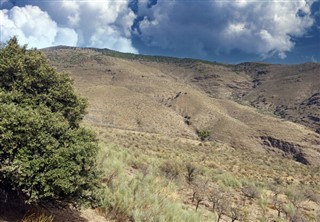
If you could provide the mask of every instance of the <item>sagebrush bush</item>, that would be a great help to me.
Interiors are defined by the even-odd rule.
[[[256,186],[252,184],[248,184],[250,185],[247,185],[242,188],[242,192],[244,196],[248,197],[250,199],[259,198],[261,194],[260,193],[260,192]]]
[[[131,163],[144,156],[145,155],[140,153],[140,156],[135,157],[129,153],[130,151],[121,147],[108,145],[100,145],[103,147],[100,151],[101,153],[98,159],[99,165],[103,170],[105,175],[110,175],[116,167],[119,170],[111,185],[106,188],[104,196],[103,205],[106,207],[107,217],[111,219],[116,219],[119,221],[157,221],[161,222],[172,221],[184,221],[189,222],[206,221],[200,213],[193,210],[186,209],[184,205],[179,203],[175,198],[176,186],[172,181],[168,180],[163,177],[158,175],[157,170],[151,168],[147,175],[140,171],[136,172],[136,174],[130,174]],[[208,221],[215,221],[213,213],[207,216],[211,219]],[[150,157],[151,160],[155,161]]]
[[[160,170],[167,179],[172,180],[177,179],[180,173],[180,170],[178,164],[173,161],[175,160],[165,160],[160,166]]]

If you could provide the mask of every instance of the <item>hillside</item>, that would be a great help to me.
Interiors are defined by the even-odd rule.
[[[320,135],[314,132],[317,118],[309,118],[310,122],[295,123],[312,111],[314,116],[318,115],[317,104],[317,71],[308,68],[299,70],[306,73],[306,80],[301,81],[299,87],[306,90],[305,94],[295,93],[297,85],[291,85],[287,80],[291,74],[284,70],[295,70],[299,67],[318,67],[317,63],[293,66],[247,63],[236,65],[228,65],[198,60],[134,55],[119,53],[111,50],[87,49],[68,47],[56,47],[43,50],[50,62],[60,71],[69,71],[78,93],[87,98],[89,105],[83,126],[94,130],[97,134],[100,149],[97,160],[97,167],[101,172],[103,189],[94,194],[101,198],[93,209],[76,209],[60,205],[51,207],[47,204],[34,210],[22,210],[18,213],[10,204],[0,216],[0,220],[15,221],[19,218],[25,221],[31,221],[35,218],[47,217],[48,221],[164,221],[216,222],[237,221],[245,222],[258,221],[275,221],[280,222],[304,221],[319,222],[320,214],[320,176],[319,172],[320,142]],[[280,106],[293,103],[303,104],[292,112],[296,119],[283,115],[284,119],[274,114]],[[261,94],[265,95],[262,102],[254,102]],[[277,94],[281,100],[275,100]]]
[[[253,88],[242,94],[237,95],[248,101],[255,107],[267,110],[281,117],[307,126],[319,133],[320,131],[320,100],[319,96],[320,88],[320,63],[307,63],[299,65],[278,65],[256,64],[245,63],[235,66],[234,70],[238,72],[245,72],[252,78]]]
[[[266,153],[274,152],[280,155],[289,157],[301,163],[318,165],[320,154],[320,135],[311,131],[317,129],[319,111],[316,94],[319,90],[320,85],[318,76],[319,64],[306,64],[298,66],[288,66],[246,63],[235,66],[184,59],[172,59],[164,57],[141,57],[101,50],[58,47],[44,50],[51,62],[60,70],[68,70],[74,79],[77,90],[88,99],[90,105],[86,121],[94,125],[99,126],[197,139],[197,132],[210,131],[210,140],[226,144],[234,148]],[[307,127],[277,118],[268,112],[280,113],[282,117],[305,124]],[[259,109],[253,108],[243,103],[251,104]]]

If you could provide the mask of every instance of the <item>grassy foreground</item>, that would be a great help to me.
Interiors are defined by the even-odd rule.
[[[319,170],[313,167],[299,164],[291,160],[278,157],[272,154],[269,155],[239,151],[214,142],[202,142],[180,138],[171,138],[160,135],[104,128],[96,128],[101,142],[101,153],[99,157],[99,168],[103,170],[106,188],[101,209],[99,213],[111,220],[118,221],[315,221],[319,221],[320,216],[319,197],[320,179]],[[194,170],[190,176],[190,167]]]
[[[103,148],[99,166],[103,169],[106,176],[104,181],[108,186],[105,193],[106,197],[103,204],[110,211],[106,213],[110,219],[116,219],[119,221],[203,221],[206,219],[201,214],[194,211],[190,207],[180,203],[176,184],[172,181],[165,180],[157,171],[159,162],[155,159],[143,155],[137,156],[131,154],[125,149],[115,145],[114,146],[102,144]]]

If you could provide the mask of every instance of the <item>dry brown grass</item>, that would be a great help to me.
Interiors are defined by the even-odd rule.
[[[216,142],[207,142],[201,143],[196,140],[186,139],[177,137],[173,138],[168,136],[157,134],[151,134],[138,132],[104,128],[105,127],[94,127],[99,135],[100,140],[108,144],[115,144],[121,147],[133,156],[135,160],[129,160],[129,163],[135,171],[128,169],[129,175],[133,172],[145,172],[150,173],[150,167],[162,177],[176,184],[178,190],[179,199],[184,203],[190,205],[195,209],[195,202],[192,202],[192,187],[189,186],[185,178],[187,174],[186,164],[189,163],[196,167],[196,181],[208,181],[207,185],[208,189],[217,185],[225,188],[232,198],[229,204],[243,207],[248,213],[249,221],[265,216],[270,219],[276,218],[277,212],[273,207],[272,203],[273,193],[273,187],[275,186],[284,191],[289,187],[297,189],[303,193],[302,188],[308,190],[309,195],[313,196],[303,203],[305,207],[302,215],[307,215],[310,221],[316,221],[316,212],[320,210],[315,201],[320,189],[320,173],[315,173],[316,167],[303,165],[289,159],[282,158],[275,154],[271,153],[267,156],[262,153],[254,153],[247,151],[234,149]],[[242,189],[255,186],[255,192],[262,192],[261,197],[253,198],[248,198],[243,194]],[[200,202],[199,209],[211,211],[211,203],[206,199]],[[288,200],[285,204],[289,204]]]
[[[267,146],[261,138],[269,136],[283,143],[289,143],[300,149],[303,156],[312,164],[317,164],[320,157],[320,136],[305,127],[267,115],[247,106],[244,106],[230,100],[233,90],[247,90],[250,86],[251,77],[242,72],[235,73],[231,67],[216,65],[205,64],[197,62],[181,63],[169,63],[144,62],[137,60],[129,60],[106,56],[92,50],[71,49],[46,50],[46,52],[53,64],[61,70],[69,70],[75,81],[75,85],[80,94],[88,98],[89,104],[89,112],[85,120],[93,125],[152,133],[156,133],[193,139],[197,139],[197,131],[207,130],[211,132],[211,139],[227,144],[237,149],[244,149],[257,152],[264,152],[270,149],[282,155],[283,153],[280,149]],[[195,78],[203,79],[197,82]],[[215,92],[208,92],[209,88]],[[205,88],[202,84],[207,84]]]
[[[291,207],[291,203],[285,191],[289,187],[299,190],[306,189],[309,196],[308,200],[303,201],[299,212],[309,220],[317,222],[317,215],[320,210],[316,200],[320,189],[319,159],[320,155],[320,136],[309,129],[301,125],[279,119],[253,108],[239,104],[231,100],[233,92],[244,92],[250,88],[252,77],[240,72],[236,74],[231,67],[198,63],[161,63],[122,59],[103,55],[92,50],[68,49],[46,51],[54,66],[55,64],[60,70],[65,69],[71,71],[77,90],[89,100],[89,112],[85,119],[86,125],[94,128],[100,140],[107,144],[114,144],[122,156],[121,161],[125,162],[125,167],[115,160],[107,156],[102,158],[115,163],[106,176],[121,172],[121,178],[127,182],[137,177],[157,178],[162,188],[157,187],[159,198],[166,196],[170,202],[180,202],[187,212],[195,210],[196,204],[192,200],[193,192],[192,185],[186,182],[186,164],[192,164],[196,169],[195,183],[205,183],[205,191],[217,186],[227,192],[230,207],[222,215],[222,221],[230,221],[231,213],[235,213],[236,207],[240,206],[243,221],[271,221],[277,218],[277,211],[273,205],[274,187],[280,190],[285,210],[295,213],[297,209]],[[125,199],[118,193],[121,202],[115,201],[111,213],[125,216],[142,213],[158,216],[160,209],[147,206],[150,211],[143,212],[143,201],[132,207],[130,194],[124,194],[130,199]],[[297,148],[312,165],[305,165],[292,160],[293,156],[280,150],[275,146],[270,146],[261,138],[268,138],[276,143]],[[205,194],[199,204],[199,209],[194,218],[208,218],[213,215],[210,203]],[[262,195],[258,198],[248,198],[242,193],[243,188],[252,186]],[[196,131],[210,130],[210,141],[200,142]],[[146,202],[152,203],[153,198],[151,194],[146,193]],[[154,183],[150,181],[145,182],[146,190],[149,185]],[[168,183],[175,189],[167,189]],[[126,192],[130,184],[121,191]],[[282,214],[284,221],[289,219]]]
[[[54,221],[54,217],[49,215],[49,216],[43,213],[39,212],[35,213],[28,214],[20,221],[23,222],[52,222]]]

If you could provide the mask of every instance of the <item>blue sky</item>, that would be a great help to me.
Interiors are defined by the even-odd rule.
[[[20,43],[27,44],[31,47],[43,48],[58,45],[105,48],[126,52],[145,54],[197,58],[228,63],[238,63],[246,61],[260,61],[276,63],[301,63],[311,61],[320,62],[320,0],[262,0],[258,1],[246,0],[106,0],[79,1],[75,0],[53,0],[49,1],[41,0],[0,0],[0,40],[4,42],[14,35],[18,36]]]

